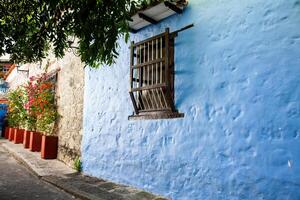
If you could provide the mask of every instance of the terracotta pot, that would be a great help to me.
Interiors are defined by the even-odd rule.
[[[14,141],[16,136],[19,129],[18,128],[14,128],[12,135],[12,139],[11,137],[12,141],[13,143]]]
[[[4,138],[7,139],[9,138],[9,134],[10,128],[9,127],[5,127],[5,133]]]
[[[29,148],[30,140],[30,135],[31,131],[26,130],[24,131],[24,135],[23,142],[24,148]]]
[[[9,128],[9,133],[8,140],[10,141],[11,140],[11,136],[13,129],[14,128]]]
[[[13,141],[14,139],[15,132],[16,128],[10,128],[9,135],[9,141]]]
[[[40,152],[41,148],[41,143],[42,137],[41,133],[33,131],[31,131],[30,134],[30,138],[29,147],[30,151],[35,152]]]
[[[47,136],[43,135],[42,138],[41,154],[41,158],[46,159],[55,159],[57,157],[58,141],[58,137],[54,136]]]
[[[23,129],[18,129],[15,131],[14,142],[16,144],[22,144],[23,143],[24,133],[25,130]]]

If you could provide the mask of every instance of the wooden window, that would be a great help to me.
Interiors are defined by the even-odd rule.
[[[130,76],[130,95],[134,109],[134,114],[128,118],[131,119],[151,119],[172,118],[183,117],[184,115],[176,110],[174,102],[174,39],[173,35],[169,33],[169,28],[163,33],[140,42],[131,44]]]
[[[47,76],[46,80],[47,82],[51,82],[53,84],[53,88],[52,89],[53,93],[56,93],[56,86],[57,80],[58,72],[54,72],[56,73],[53,73]]]

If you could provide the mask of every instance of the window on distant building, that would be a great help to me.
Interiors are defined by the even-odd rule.
[[[178,112],[175,106],[174,75],[174,36],[169,33],[169,28],[163,33],[140,42],[131,44],[130,76],[130,95],[134,109],[134,114],[128,118],[131,119],[151,119],[174,118],[183,117],[184,115]]]
[[[3,65],[1,65],[0,68],[0,72],[4,73],[4,75],[7,71],[8,73],[8,69],[9,70],[7,66]]]

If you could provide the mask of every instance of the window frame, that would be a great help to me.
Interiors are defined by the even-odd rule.
[[[184,117],[184,113],[179,113],[175,106],[175,64],[174,60],[175,48],[175,38],[178,34],[170,34],[169,28],[166,28],[164,32],[136,43],[132,42],[130,48],[130,89],[129,93],[134,109],[134,113],[128,117],[130,120],[143,119],[167,119]],[[154,79],[152,74],[152,85],[150,85],[150,79],[148,74],[148,79],[144,80],[143,67],[149,73],[150,66],[152,66],[152,72],[150,68],[151,74],[155,73],[163,73],[159,75],[159,77],[165,77],[160,79],[155,75],[159,80],[159,85],[155,79],[156,84],[153,84]],[[150,102],[153,97],[155,99],[156,103],[151,102],[153,108],[154,104],[158,105],[159,100],[161,107],[157,106],[157,110],[149,109],[147,110],[145,105],[142,106],[143,102],[143,98],[148,99]],[[143,46],[143,51],[138,52],[138,48],[147,43],[148,45],[148,54],[146,54],[147,50],[147,46]],[[140,52],[144,57],[143,62],[138,59]],[[150,46],[152,50],[152,59],[149,59]],[[152,90],[156,91],[156,94],[150,98],[150,96]],[[161,57],[157,57],[159,44],[161,48],[159,50]],[[134,82],[139,83],[139,87],[134,87]],[[156,57],[153,61],[153,56],[154,52]],[[156,69],[153,71],[153,65],[155,65]],[[154,45],[157,50],[153,51]],[[159,72],[157,70],[157,64],[159,63],[158,68]],[[161,41],[157,43],[158,38]],[[149,46],[150,41],[153,44]],[[154,40],[157,42],[153,45]],[[146,95],[142,94],[147,91]],[[143,86],[145,82],[147,86]],[[136,69],[137,73],[134,73]],[[141,107],[144,107],[143,111]]]

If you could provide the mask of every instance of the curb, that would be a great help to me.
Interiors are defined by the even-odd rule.
[[[104,200],[102,199],[98,199],[97,197],[97,199],[89,197],[88,198],[89,194],[81,192],[71,187],[68,187],[68,188],[60,184],[56,181],[52,179],[50,178],[52,177],[41,177],[40,179],[47,183],[48,183],[68,193],[71,195],[75,196],[75,197],[80,199],[83,200]]]
[[[15,152],[11,151],[5,144],[6,143],[0,143],[0,144],[8,153],[10,155],[20,163],[24,166],[35,176],[47,184],[50,184],[55,187],[62,190],[67,193],[73,196],[78,199],[87,200],[101,200],[103,199],[98,199],[87,197],[90,195],[88,194],[84,194],[81,192],[75,189],[63,187],[63,186],[57,183],[53,180],[52,180],[48,177],[39,175],[28,163]]]
[[[10,155],[19,162],[27,168],[32,174],[36,176],[37,176],[40,180],[42,176],[37,173],[24,159],[17,155],[18,154],[12,151],[3,143],[1,143],[1,145],[9,154]]]
[[[31,154],[18,146],[14,146],[9,143],[0,140],[0,144],[6,152],[14,158],[18,162],[27,168],[30,173],[38,178],[46,184],[54,186],[58,189],[63,191],[72,196],[76,199],[89,200],[135,200],[140,200],[144,199],[153,200],[168,200],[168,199],[142,190],[119,184],[91,177],[85,176],[80,173],[76,172],[70,168],[63,165],[58,160],[50,161],[40,161],[38,154]],[[91,184],[95,183],[94,186]]]

